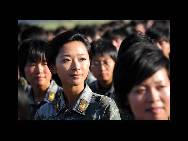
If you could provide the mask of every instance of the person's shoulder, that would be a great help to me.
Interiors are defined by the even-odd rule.
[[[106,107],[106,106],[113,105],[115,103],[113,99],[107,96],[98,94],[97,93],[93,93],[93,96],[92,97],[100,104]]]
[[[87,85],[92,89],[92,90],[96,88],[97,80],[96,80],[91,83]]]
[[[107,96],[98,94],[97,93],[93,93],[93,97],[95,97],[99,109],[101,110],[102,114],[102,119],[109,120],[118,120],[122,119],[120,117],[119,110],[114,100],[111,98]]]

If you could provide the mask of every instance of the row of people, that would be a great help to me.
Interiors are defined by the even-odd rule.
[[[99,40],[90,44],[88,40],[84,35],[71,31],[67,31],[56,36],[50,43],[37,39],[30,39],[23,41],[19,49],[19,65],[20,73],[26,78],[30,85],[24,89],[31,102],[28,107],[31,111],[32,119],[51,120],[104,120],[149,119],[169,119],[170,115],[170,88],[169,65],[169,59],[165,57],[162,51],[156,47],[154,43],[150,42],[145,35],[140,34],[136,34],[125,39],[121,44],[117,57],[117,51],[111,42],[104,40]],[[86,81],[90,69],[98,80],[88,85]],[[53,75],[57,75],[61,81],[59,87],[52,78]]]

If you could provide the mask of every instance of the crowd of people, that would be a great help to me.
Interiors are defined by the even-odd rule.
[[[18,26],[18,119],[21,120],[170,120],[170,20],[131,20],[128,22],[121,19],[100,25],[90,25],[84,26],[78,25],[71,29],[61,26],[54,30],[48,30],[41,27],[32,25],[19,23]]]

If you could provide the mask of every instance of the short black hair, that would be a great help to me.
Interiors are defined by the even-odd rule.
[[[99,55],[99,56],[108,55],[114,60],[115,63],[117,59],[117,50],[115,46],[114,46],[110,40],[100,39],[91,43],[90,57],[91,59]]]
[[[170,63],[169,59],[164,56],[163,52],[159,49],[153,44],[148,42],[138,42],[131,45],[128,50],[118,55],[118,59],[114,69],[114,83],[115,93],[117,97],[119,106],[130,111],[131,111],[129,106],[128,103],[128,95],[131,90],[134,86],[138,85],[145,80],[151,76],[161,68],[165,68],[167,71],[169,79],[170,79]]]
[[[86,36],[83,35],[79,33],[72,30],[70,30],[65,32],[64,32],[57,35],[50,43],[50,52],[49,50],[50,56],[49,54],[50,58],[50,63],[51,65],[55,65],[55,60],[61,47],[65,44],[72,41],[79,41],[83,43],[85,45],[89,55],[90,48],[90,44]]]
[[[27,62],[37,62],[39,60],[44,61],[48,61],[48,44],[46,41],[38,39],[26,39],[28,40],[24,40],[21,44],[18,52],[18,60],[19,68],[21,76],[24,76],[25,78],[24,69],[25,67]]]

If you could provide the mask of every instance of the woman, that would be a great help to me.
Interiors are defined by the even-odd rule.
[[[20,45],[19,54],[19,67],[21,75],[21,76],[25,77],[29,84],[26,89],[26,93],[31,101],[29,105],[31,110],[32,118],[34,118],[39,114],[40,114],[42,108],[48,103],[53,103],[56,94],[61,91],[61,88],[57,86],[57,84],[51,79],[52,75],[47,63],[48,59],[47,56],[48,49],[48,45],[49,44],[44,41],[37,39],[27,39]],[[48,114],[56,110],[56,108],[53,108],[49,110],[51,111],[44,111]]]
[[[89,55],[89,51],[90,45],[86,37],[80,34],[68,31],[58,35],[52,40],[51,45],[50,56],[51,63],[54,67],[62,83],[63,92],[59,98],[61,107],[60,113],[59,111],[57,115],[53,115],[48,119],[71,120],[120,120],[120,117],[118,109],[115,103],[111,98],[94,93],[93,93],[85,82],[89,71],[90,62]],[[51,107],[49,103],[44,110],[48,110]],[[44,115],[40,115],[45,119],[46,119]]]
[[[118,98],[122,113],[122,119],[126,119],[131,117],[131,119],[140,120],[168,120],[170,117],[170,63],[168,59],[164,55],[161,50],[160,50],[153,44],[145,39],[141,41],[133,43],[129,46],[125,46],[125,42],[121,44],[120,50],[121,50],[118,54],[118,58],[117,63],[115,67],[114,74],[114,82],[115,92]]]

